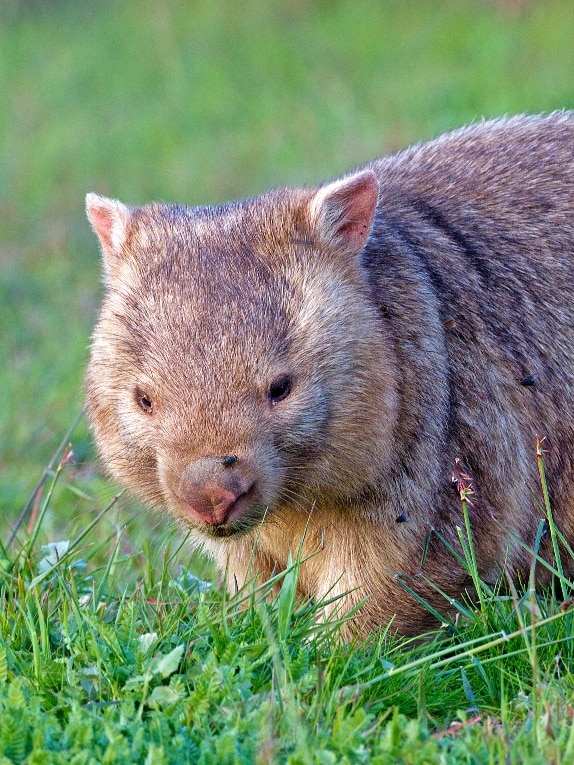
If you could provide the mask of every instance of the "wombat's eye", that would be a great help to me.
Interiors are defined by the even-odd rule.
[[[148,414],[152,414],[154,410],[154,405],[152,399],[138,386],[136,386],[134,394],[136,402],[143,411]]]
[[[269,387],[267,395],[268,399],[271,404],[275,404],[285,399],[291,392],[293,384],[292,378],[288,375],[282,375],[273,381]]]

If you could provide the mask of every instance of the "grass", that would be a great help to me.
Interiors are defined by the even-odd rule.
[[[478,606],[458,603],[459,622],[416,645],[375,634],[368,642],[345,645],[335,625],[316,626],[318,606],[293,601],[296,560],[277,599],[267,601],[264,592],[242,594],[251,607],[222,595],[206,562],[189,557],[184,540],[160,517],[151,518],[99,476],[84,420],[73,431],[74,460],[62,460],[69,428],[81,408],[83,371],[99,298],[99,257],[83,211],[84,193],[94,190],[132,203],[155,199],[204,204],[253,194],[275,185],[318,182],[369,159],[484,116],[574,108],[574,17],[570,0],[523,1],[309,2],[130,0],[85,4],[62,0],[39,3],[5,0],[0,9],[0,190],[0,384],[4,406],[0,407],[0,762],[193,762],[569,763],[573,755],[572,611],[553,593],[492,591],[477,580]],[[558,552],[556,576],[567,596],[570,590],[559,563],[571,555],[549,515],[549,526]],[[469,527],[460,531],[471,575],[476,575]]]
[[[519,594],[510,583],[504,592],[481,583],[476,570],[469,524],[460,530],[464,561],[479,593],[474,604],[460,600],[453,620],[423,640],[401,640],[382,632],[362,642],[346,643],[340,637],[341,622],[324,622],[319,615],[324,604],[298,601],[295,593],[300,560],[262,587],[245,589],[230,601],[221,590],[182,567],[173,573],[178,549],[152,547],[144,554],[123,549],[124,529],[112,529],[103,547],[91,542],[93,528],[85,525],[75,537],[45,544],[43,526],[60,484],[85,494],[81,482],[71,471],[73,456],[66,445],[45,473],[47,478],[29,506],[33,516],[0,551],[0,763],[186,763],[493,763],[569,763],[574,755],[574,609],[569,598],[561,604],[551,592],[537,593],[532,586]],[[550,569],[564,592],[571,595],[574,585],[561,573],[571,550],[552,522],[550,508],[546,506],[547,521],[558,558],[553,564],[542,561],[534,549],[532,558]],[[99,525],[112,510],[113,501],[91,524]],[[464,511],[470,497],[467,484],[460,492]],[[277,595],[269,597],[276,584],[282,585]]]

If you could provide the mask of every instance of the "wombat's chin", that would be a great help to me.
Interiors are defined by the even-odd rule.
[[[263,511],[260,513],[251,513],[247,516],[241,517],[223,524],[214,526],[207,524],[194,524],[194,529],[201,534],[211,539],[228,539],[241,537],[246,535],[263,522],[266,513]]]
[[[211,539],[230,539],[244,536],[250,532],[258,523],[231,523],[218,526],[205,526],[199,529],[200,533]]]

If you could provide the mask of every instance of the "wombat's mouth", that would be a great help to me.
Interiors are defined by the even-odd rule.
[[[239,532],[228,525],[223,525],[206,529],[203,531],[216,538],[228,538],[232,536],[237,536]]]
[[[265,517],[265,511],[261,510],[257,507],[250,507],[245,513],[225,523],[218,525],[203,524],[198,530],[205,535],[217,539],[226,539],[235,538],[246,535],[262,522]]]

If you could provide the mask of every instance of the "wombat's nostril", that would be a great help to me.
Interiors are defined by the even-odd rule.
[[[229,455],[224,457],[214,457],[213,460],[227,467],[233,466],[237,461],[237,456],[233,455]]]

